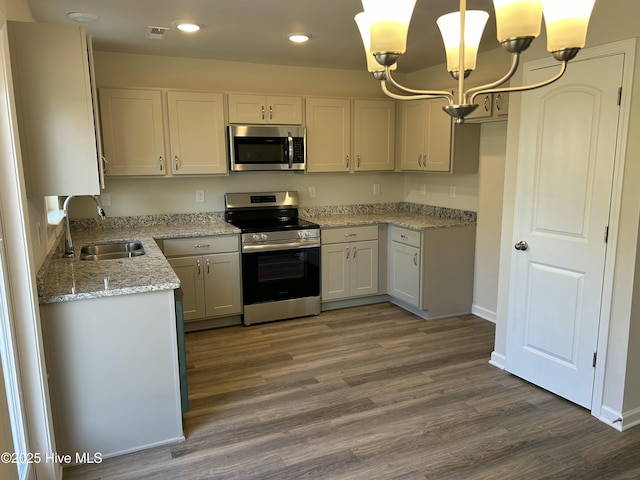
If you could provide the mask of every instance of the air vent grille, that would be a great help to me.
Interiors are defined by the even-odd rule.
[[[149,26],[148,25],[146,33],[146,38],[157,40],[162,40],[166,38],[170,29],[169,27]]]

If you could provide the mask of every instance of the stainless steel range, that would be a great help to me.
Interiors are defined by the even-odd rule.
[[[298,194],[294,191],[253,193],[225,193],[225,219],[241,230],[243,300],[244,308],[243,321],[245,325],[320,314],[320,233],[319,226],[298,217]]]

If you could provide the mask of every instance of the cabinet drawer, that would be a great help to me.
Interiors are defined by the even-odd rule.
[[[236,235],[230,235],[226,236],[216,236],[194,237],[175,239],[168,239],[163,241],[163,254],[168,257],[182,255],[194,255],[215,253],[234,252],[239,251],[239,237]]]
[[[418,231],[392,226],[390,230],[390,236],[391,240],[400,243],[417,247],[421,247],[421,233]]]
[[[321,240],[322,244],[326,244],[350,242],[368,240],[378,240],[378,225],[371,225],[369,226],[363,226],[327,229],[323,229],[321,232]]]

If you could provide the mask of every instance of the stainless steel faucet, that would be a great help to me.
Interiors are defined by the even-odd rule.
[[[64,257],[73,257],[75,253],[70,231],[70,224],[68,210],[68,206],[71,199],[77,196],[71,195],[66,198],[63,204],[63,208],[65,219],[66,225],[65,248]],[[98,197],[94,195],[89,197],[93,199],[97,206],[97,211],[99,216],[103,221],[106,217],[105,213]]]

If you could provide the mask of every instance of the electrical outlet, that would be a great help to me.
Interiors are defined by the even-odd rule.
[[[374,184],[373,187],[373,194],[376,195],[380,195],[380,184]]]
[[[204,190],[196,190],[196,203],[204,203],[205,201],[205,194]]]
[[[310,198],[315,198],[316,196],[316,187],[314,186],[309,186],[309,194]]]
[[[110,194],[105,192],[100,195],[101,203],[101,204],[103,207],[107,207],[111,206],[111,203]]]
[[[450,198],[455,198],[456,196],[456,187],[454,186],[450,186]]]

